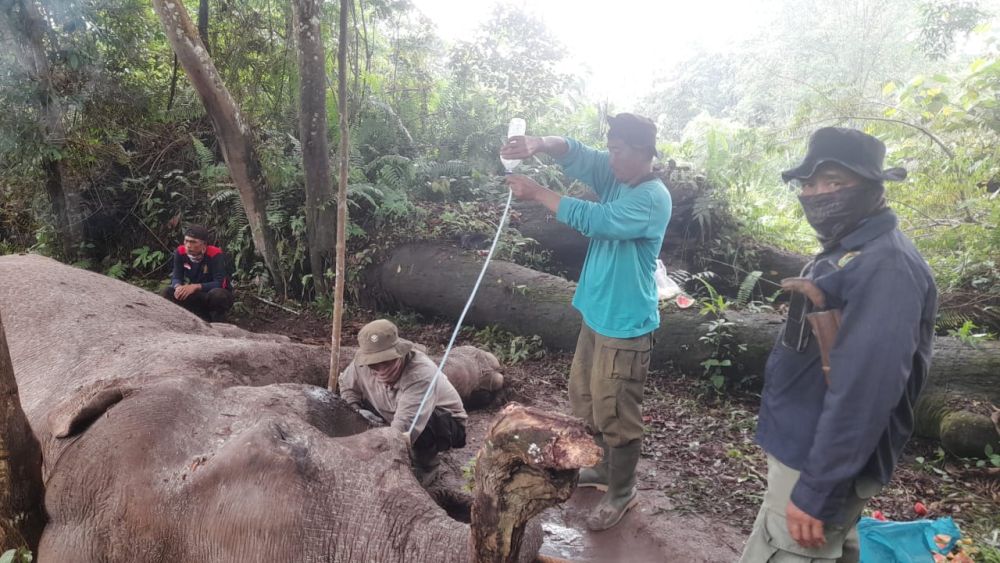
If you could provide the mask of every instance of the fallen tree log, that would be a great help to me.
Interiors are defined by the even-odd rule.
[[[522,235],[533,239],[544,249],[550,252],[555,267],[571,280],[578,280],[586,254],[589,241],[583,235],[555,219],[555,215],[541,206],[529,203],[516,205],[517,218],[511,223]],[[737,287],[748,272],[741,268],[718,260],[706,260],[708,250],[699,237],[701,231],[688,212],[687,217],[675,208],[675,214],[672,218],[665,237],[660,257],[671,271],[676,270],[694,271],[707,270],[716,273],[730,286]],[[799,276],[810,257],[770,246],[749,242],[743,252],[753,257],[754,269],[762,272],[762,279],[777,283],[783,278]]]
[[[540,336],[547,347],[562,350],[573,350],[581,323],[580,315],[570,304],[576,285],[557,276],[542,273],[507,262],[495,261],[490,265],[477,298],[468,312],[466,324],[481,326],[496,325],[518,334]],[[404,245],[391,252],[385,262],[370,269],[367,276],[370,297],[376,298],[375,306],[411,309],[425,314],[457,319],[480,271],[483,258],[452,247],[429,243]],[[935,342],[935,354],[928,391],[975,398],[1000,404],[1000,343],[985,343],[972,347],[954,338],[940,336]],[[700,340],[707,332],[710,319],[694,309],[681,310],[671,306],[662,312],[661,328],[657,332],[652,361],[652,368],[697,375],[703,371],[702,362],[716,356],[716,346]],[[761,375],[768,355],[782,324],[781,316],[770,313],[726,312],[733,343],[745,345],[744,349],[731,358],[733,372],[742,378]]]
[[[987,445],[994,451],[1000,451],[1000,432],[995,421],[991,417],[964,404],[969,401],[951,396],[937,388],[932,388],[923,394],[916,408],[915,416],[917,423],[916,434],[926,437],[939,439],[943,448],[954,455],[961,457],[982,457]]]

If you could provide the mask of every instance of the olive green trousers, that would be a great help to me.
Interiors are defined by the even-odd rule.
[[[596,333],[584,323],[580,332],[570,372],[569,385],[569,396],[573,414],[586,422],[591,429],[603,435],[609,447],[621,447],[642,437],[643,430],[641,410],[644,383],[648,373],[653,342],[653,333],[627,339],[610,338]]]
[[[874,480],[862,477],[857,480],[841,512],[843,525],[824,525],[824,534],[826,543],[818,548],[805,548],[798,544],[789,534],[786,517],[786,508],[800,472],[785,465],[768,454],[768,485],[761,508],[755,520],[753,530],[745,546],[740,563],[855,563],[859,561],[860,553],[856,523],[869,499],[881,490],[881,484]]]

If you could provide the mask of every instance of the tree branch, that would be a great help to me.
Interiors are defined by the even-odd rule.
[[[896,119],[875,117],[853,116],[840,116],[832,119],[847,120],[863,120],[876,121],[900,124],[916,129],[926,135],[942,148],[949,158],[954,158],[954,154],[952,150],[947,147],[938,137],[925,128],[905,121]]]

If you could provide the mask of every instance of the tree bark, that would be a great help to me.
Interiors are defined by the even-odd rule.
[[[482,286],[466,318],[469,324],[480,326],[496,325],[518,334],[540,336],[547,347],[568,351],[574,349],[581,324],[580,314],[570,305],[576,285],[561,278],[502,261],[493,261],[489,267]],[[458,316],[471,290],[481,265],[482,258],[455,248],[429,243],[401,246],[393,251],[383,263],[369,270],[366,280],[370,287],[369,294],[378,298],[375,305],[406,308],[427,314],[453,318]],[[974,348],[950,337],[938,337],[935,342],[935,352],[927,393],[940,392],[953,396],[967,396],[1000,404],[1000,343],[984,343]],[[703,373],[702,361],[718,356],[715,345],[702,341],[710,318],[702,315],[695,309],[680,310],[670,304],[661,314],[661,328],[657,331],[651,367],[691,374]],[[767,358],[784,321],[776,314],[731,311],[724,316],[731,323],[732,342],[746,347],[728,358],[733,362],[732,372],[742,377],[762,375]]]
[[[702,228],[692,214],[693,201],[697,193],[688,184],[677,187],[670,187],[674,205],[672,217],[665,236],[660,256],[671,270],[683,270],[694,273],[696,269],[702,268],[718,274],[726,287],[737,287],[748,272],[722,262],[705,259],[706,245],[701,239]],[[577,231],[557,221],[552,213],[537,204],[528,203],[515,205],[517,220],[511,223],[521,234],[536,240],[541,247],[550,251],[556,267],[570,280],[578,280],[590,241]],[[810,257],[764,245],[749,243],[746,248],[756,257],[754,269],[762,271],[761,278],[776,284],[783,278],[798,276]]]
[[[3,325],[0,318],[0,552],[24,546],[36,551],[45,522],[43,510],[43,485],[41,471],[41,447],[30,427],[22,407]]]
[[[917,435],[940,440],[943,448],[957,457],[982,457],[987,445],[995,451],[1000,451],[1000,429],[991,417],[967,408],[966,402],[945,392],[938,386],[924,392],[916,408],[915,417],[917,424],[915,431]]]
[[[339,176],[337,202],[336,262],[333,321],[331,340],[331,360],[327,387],[331,390],[337,390],[339,373],[335,368],[340,362],[340,346],[342,338],[342,325],[344,305],[344,294],[346,279],[346,246],[347,196],[349,164],[349,147],[350,135],[347,96],[347,60],[348,38],[347,15],[354,3],[349,0],[341,0],[339,18],[338,63],[339,157]]]
[[[44,35],[47,28],[46,17],[33,0],[0,0],[0,30],[22,71],[36,87],[34,98],[38,107],[40,119],[39,126],[49,147],[41,158],[41,167],[45,174],[45,189],[50,201],[64,256],[68,259],[75,258],[84,240],[84,221],[86,217],[82,196],[74,183],[68,181],[62,154],[65,150],[67,135],[63,120],[62,103],[52,84],[48,58],[44,45]]]
[[[547,347],[564,350],[574,350],[581,324],[581,317],[571,304],[576,285],[560,277],[535,271],[512,263],[494,260],[489,266],[478,294],[466,317],[468,323],[480,326],[497,325],[518,334],[539,335]],[[371,294],[381,299],[376,305],[405,308],[454,319],[460,314],[480,269],[482,258],[452,247],[430,243],[418,243],[399,247],[380,265],[370,270],[367,281],[374,286]],[[693,309],[684,310],[672,309],[665,310],[653,356],[654,366],[665,367],[669,364],[683,372],[700,373],[702,361],[712,356],[714,349],[698,339],[705,334],[708,319]],[[761,370],[782,320],[776,316],[735,313],[727,315],[735,324],[736,340],[748,346],[739,360],[751,374]]]
[[[493,423],[475,460],[475,495],[471,510],[472,558],[473,563],[504,563],[517,561],[526,523],[545,509],[565,501],[570,497],[577,483],[578,468],[596,465],[600,461],[601,451],[580,420],[563,414],[546,412],[512,403],[504,408]]]
[[[153,7],[164,26],[169,43],[196,90],[212,122],[232,179],[238,190],[247,217],[256,250],[262,258],[272,277],[272,282],[279,293],[284,295],[286,282],[278,256],[275,234],[267,223],[266,208],[268,188],[252,140],[249,127],[244,120],[239,109],[223,82],[199,37],[194,25],[182,3],[163,0],[153,0]]]
[[[317,294],[325,295],[329,292],[325,275],[331,251],[335,243],[334,229],[336,225],[335,208],[332,204],[329,151],[327,133],[325,56],[321,26],[321,3],[317,0],[293,0],[292,7],[296,32],[300,106],[299,123],[305,181],[305,199],[307,240],[311,270]]]
[[[208,36],[209,22],[209,5],[208,0],[199,0],[199,5],[197,25],[199,36],[207,54],[211,57],[211,49]]]

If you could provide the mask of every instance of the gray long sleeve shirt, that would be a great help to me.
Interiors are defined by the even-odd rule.
[[[368,367],[357,366],[353,361],[340,377],[339,386],[341,397],[350,404],[368,403],[395,429],[405,434],[416,415],[419,405],[437,370],[436,364],[424,353],[413,350],[398,381],[392,385],[383,384],[373,375]],[[420,414],[411,437],[411,443],[416,441],[424,429],[434,408],[443,408],[463,425],[467,417],[461,397],[443,373],[436,381],[434,390]]]
[[[912,244],[897,228],[897,217],[888,210],[865,221],[833,249],[818,255],[808,276],[827,294],[828,307],[842,309],[842,321],[830,360],[829,388],[823,378],[819,349],[814,337],[801,353],[784,345],[779,337],[767,362],[757,434],[758,441],[769,454],[802,473],[790,496],[796,507],[825,522],[838,523],[842,506],[857,477],[868,476],[886,485],[914,425],[913,408],[929,373],[938,295],[929,267]]]

